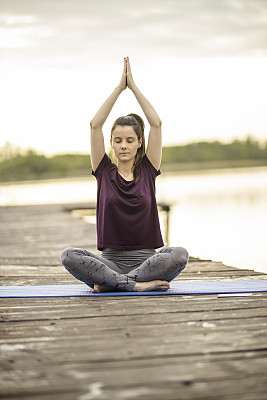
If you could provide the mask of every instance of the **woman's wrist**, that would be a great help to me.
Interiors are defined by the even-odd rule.
[[[130,90],[132,90],[133,93],[138,90],[138,88],[134,82],[133,84],[132,84],[129,86],[128,86]]]
[[[122,86],[118,85],[115,89],[114,92],[117,92],[119,96],[124,90],[125,90]]]

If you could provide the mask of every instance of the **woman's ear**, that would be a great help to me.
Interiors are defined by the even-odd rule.
[[[113,149],[112,140],[112,138],[110,138],[110,144],[112,149]]]

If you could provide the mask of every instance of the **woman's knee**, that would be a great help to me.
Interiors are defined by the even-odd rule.
[[[181,247],[174,247],[173,250],[173,257],[176,262],[180,262],[178,263],[182,266],[184,266],[187,264],[189,257],[188,251],[185,248]]]
[[[87,250],[79,248],[75,248],[69,247],[71,248],[66,248],[61,254],[61,261],[64,267],[70,272],[74,271],[75,269],[80,268],[81,265],[84,264],[85,260],[89,261],[89,259],[93,259],[97,256],[95,256]]]
[[[71,260],[71,255],[75,249],[73,248],[66,248],[66,250],[65,248],[61,254],[61,262],[65,267],[69,265],[69,263]]]

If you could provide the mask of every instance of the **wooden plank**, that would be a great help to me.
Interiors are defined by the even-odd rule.
[[[261,383],[265,389],[264,380],[264,359],[249,358],[251,368],[249,375],[244,364],[238,360],[230,361],[220,361],[206,360],[202,357],[195,360],[191,357],[188,362],[181,365],[177,361],[169,364],[168,360],[164,360],[164,364],[144,364],[138,363],[122,364],[98,364],[90,365],[89,362],[84,364],[68,364],[63,368],[58,365],[53,363],[48,370],[41,365],[40,370],[32,369],[30,379],[23,379],[20,390],[36,390],[36,383],[40,380],[40,384],[38,385],[38,389],[51,390],[51,385],[55,390],[60,390],[60,383],[64,382],[68,388],[70,383],[83,386],[88,382],[101,382],[108,388],[112,388],[118,390],[126,390],[127,388],[146,387],[151,389],[154,385],[173,388],[181,385],[190,386],[202,382],[208,385],[214,383],[227,385],[231,385],[233,378],[239,381],[252,378]],[[21,380],[23,373],[23,369],[15,371],[9,371],[5,378],[11,377],[13,381],[17,381]],[[195,376],[192,376],[192,368],[196,370]],[[40,379],[40,375],[44,377],[46,379]],[[49,388],[47,382],[51,382]],[[8,389],[11,393],[12,387]],[[112,374],[110,368],[113,367]],[[263,372],[258,373],[259,369]],[[224,395],[226,388],[224,388]]]
[[[126,396],[126,390],[134,390],[141,387],[146,387],[149,393],[156,397],[153,387],[170,390],[170,395],[175,395],[174,389],[179,388],[183,391],[179,394],[179,398],[190,395],[196,396],[195,390],[199,387],[200,382],[204,385],[208,398],[214,398],[214,393],[208,392],[208,387],[218,385],[224,397],[228,392],[233,396],[233,386],[235,387],[234,394],[252,393],[262,393],[266,388],[266,376],[264,372],[264,359],[248,358],[251,367],[249,374],[244,364],[238,360],[218,361],[208,360],[198,357],[187,358],[188,362],[182,364],[177,360],[162,359],[161,363],[155,364],[131,363],[118,364],[111,363],[91,364],[89,360],[85,363],[67,363],[63,366],[53,362],[48,370],[42,365],[38,369],[32,368],[29,378],[21,382],[19,394],[25,393],[30,394],[38,392],[55,393],[65,393],[65,387],[69,388],[72,392],[79,387],[84,388],[86,383],[101,382],[105,391],[103,395],[124,393]],[[23,369],[17,369],[16,372],[9,371],[8,377],[19,385],[24,373]],[[14,387],[6,388],[8,394],[15,394]],[[238,382],[240,386],[236,387],[233,381]],[[249,386],[245,385],[246,380],[250,381]],[[253,385],[257,382],[257,388]],[[193,369],[195,373],[191,374]]]
[[[200,300],[186,306],[183,302],[163,302],[161,305],[156,303],[150,308],[149,306],[139,307],[138,300],[146,303],[146,298],[135,298],[132,302],[123,300],[125,299],[95,302],[95,298],[89,297],[87,298],[80,298],[77,303],[77,298],[71,298],[72,302],[78,304],[78,307],[71,307],[68,303],[64,303],[64,298],[61,299],[62,303],[60,309],[50,306],[48,301],[45,307],[34,307],[36,303],[35,299],[28,299],[30,304],[29,308],[15,310],[8,307],[8,304],[15,303],[13,299],[5,299],[2,303],[2,308],[7,311],[2,311],[2,320],[17,321],[21,315],[24,320],[35,320],[38,316],[38,320],[53,318],[52,315],[55,315],[57,319],[61,318],[70,319],[82,316],[86,318],[110,318],[110,314],[115,321],[120,317],[126,320],[143,315],[154,320],[156,324],[160,321],[167,321],[171,318],[172,322],[183,318],[187,321],[198,319],[210,319],[215,318],[219,319],[223,317],[230,319],[252,317],[266,315],[267,311],[266,306],[266,301],[257,304],[253,302],[242,303],[242,306],[235,305],[235,302],[226,304],[225,299],[221,300],[217,307],[205,303]],[[53,299],[51,299],[50,304],[52,303]],[[167,305],[169,310],[166,311]],[[244,304],[247,304],[245,309]]]

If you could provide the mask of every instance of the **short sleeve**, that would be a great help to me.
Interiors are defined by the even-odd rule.
[[[160,170],[156,170],[156,169],[152,164],[148,158],[146,154],[145,154],[143,158],[142,163],[144,163],[145,166],[155,178],[162,173],[161,172]]]
[[[103,170],[110,167],[112,163],[110,158],[108,157],[106,153],[105,153],[96,170],[94,172],[92,169],[92,175],[93,175],[97,178],[99,178],[102,174]]]

